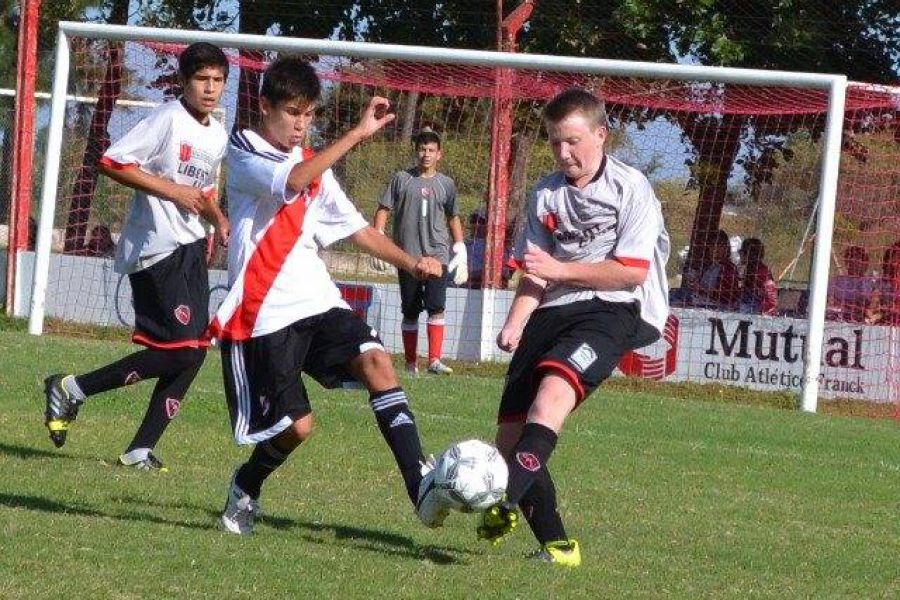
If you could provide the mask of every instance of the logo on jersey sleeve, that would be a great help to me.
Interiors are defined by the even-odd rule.
[[[182,304],[175,308],[173,312],[175,317],[177,321],[183,325],[188,325],[191,320],[191,309],[186,305]]]

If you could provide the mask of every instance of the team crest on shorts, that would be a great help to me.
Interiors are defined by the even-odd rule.
[[[190,144],[182,142],[180,145],[179,158],[181,162],[187,162],[191,160],[192,154],[192,147]]]
[[[167,416],[170,420],[176,416],[180,410],[181,404],[181,400],[176,398],[168,397],[165,401],[165,409]]]
[[[541,463],[538,457],[532,453],[528,452],[517,452],[515,456],[516,460],[522,467],[531,472],[535,472],[539,470],[541,466]]]
[[[174,309],[174,315],[177,320],[183,325],[188,325],[191,319],[191,310],[189,306],[181,304]]]
[[[569,360],[576,368],[579,372],[584,373],[597,359],[597,354],[587,343],[583,343],[569,356]]]
[[[126,375],[124,382],[125,385],[132,385],[140,381],[141,377],[137,371],[131,371]]]

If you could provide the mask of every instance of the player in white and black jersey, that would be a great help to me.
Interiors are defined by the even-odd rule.
[[[659,202],[644,174],[605,154],[606,116],[602,102],[585,90],[571,89],[556,96],[545,106],[544,121],[558,170],[538,183],[528,203],[525,227],[514,250],[514,258],[524,273],[497,342],[501,349],[514,352],[498,413],[497,445],[507,459],[510,471],[506,502],[484,513],[478,536],[496,542],[516,524],[516,506],[520,507],[541,547],[534,557],[566,566],[580,565],[580,549],[576,541],[568,538],[557,510],[556,491],[547,464],[566,419],[612,372],[626,351],[658,340],[669,312],[665,265],[670,251]]]
[[[184,95],[156,108],[105,152],[98,169],[110,178],[135,190],[131,209],[116,248],[115,267],[117,272],[129,275],[135,312],[134,342],[147,348],[101,368],[81,375],[54,375],[45,379],[45,423],[57,448],[65,443],[68,430],[83,402],[92,395],[148,379],[156,379],[148,410],[133,439],[119,459],[120,464],[147,470],[166,470],[152,451],[168,425],[178,412],[189,387],[204,362],[209,339],[204,336],[209,319],[209,297],[206,232],[201,217],[215,226],[219,243],[227,243],[230,227],[217,202],[216,173],[226,150],[227,134],[221,124],[210,115],[218,106],[229,70],[226,56],[217,46],[198,42],[187,47],[179,57],[178,69]]]
[[[430,527],[439,526],[447,512],[436,501],[426,473],[434,472],[424,460],[414,416],[377,333],[349,308],[328,273],[317,251],[345,237],[366,251],[420,278],[441,276],[441,264],[432,257],[413,258],[371,227],[346,196],[330,170],[332,164],[393,119],[386,99],[373,97],[356,127],[319,153],[301,149],[320,94],[320,83],[313,68],[299,58],[287,57],[276,60],[265,72],[260,95],[260,127],[232,133],[227,160],[227,189],[233,233],[229,251],[230,290],[210,326],[210,333],[221,340],[225,389],[235,438],[239,444],[256,444],[248,460],[234,471],[220,523],[228,531],[242,535],[252,532],[263,483],[313,431],[313,414],[300,372],[331,388],[353,379],[365,385],[380,431],[393,452],[409,496],[421,520]]]

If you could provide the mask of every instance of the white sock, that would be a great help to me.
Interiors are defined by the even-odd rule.
[[[74,374],[63,378],[61,382],[62,386],[72,395],[76,402],[80,403],[84,401],[87,397],[78,384]]]

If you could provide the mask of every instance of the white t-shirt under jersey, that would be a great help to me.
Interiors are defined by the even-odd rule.
[[[225,153],[228,136],[223,126],[213,117],[206,126],[197,121],[178,100],[160,105],[119,140],[112,144],[101,159],[102,164],[115,169],[139,168],[148,173],[181,184],[201,188],[215,184],[217,169]],[[181,209],[170,202],[136,189],[130,211],[117,246],[115,268],[118,273],[133,273],[148,267],[168,256],[180,246],[192,243],[206,236],[200,217]]]
[[[556,306],[596,297],[611,302],[640,302],[641,319],[662,332],[669,312],[667,282],[665,268],[670,249],[669,237],[663,221],[660,204],[647,178],[637,170],[612,157],[605,156],[602,165],[592,181],[581,189],[569,184],[562,172],[556,172],[540,180],[528,203],[525,227],[517,242],[513,258],[519,262],[523,260],[527,242],[535,244],[559,260],[570,262],[594,263],[612,259],[630,266],[642,266],[648,269],[647,279],[642,285],[622,291],[601,291],[560,284],[548,284],[540,306]]]
[[[230,290],[210,325],[210,334],[221,339],[240,341],[274,332],[304,318],[323,313],[335,307],[349,308],[331,278],[318,254],[319,250],[366,227],[368,223],[345,194],[331,171],[327,170],[300,195],[287,188],[288,176],[295,165],[313,154],[295,147],[290,153],[281,152],[251,130],[232,133],[227,158],[227,191],[232,228],[228,260]]]

